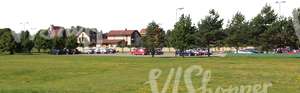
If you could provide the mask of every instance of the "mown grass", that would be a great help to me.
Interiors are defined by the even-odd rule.
[[[294,57],[256,57],[252,56],[248,57],[244,56],[240,57],[235,57],[187,58],[155,58],[133,57],[111,57],[89,56],[63,56],[41,55],[0,55],[0,93],[151,93],[150,86],[144,83],[148,80],[148,74],[151,69],[158,68],[164,71],[159,79],[160,90],[171,68],[183,67],[185,69],[192,65],[201,65],[204,69],[212,71],[212,79],[208,87],[216,88],[217,86],[228,87],[231,85],[234,86],[258,84],[270,82],[274,85],[270,89],[269,93],[300,93],[300,58]],[[187,93],[183,80],[182,78],[180,86],[180,93]],[[200,79],[196,77],[193,77],[193,82],[195,87],[200,87]],[[172,93],[169,90],[168,93]]]

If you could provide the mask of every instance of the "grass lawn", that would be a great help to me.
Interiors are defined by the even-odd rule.
[[[11,56],[7,55],[0,55],[0,93],[151,93],[149,85],[144,82],[148,81],[148,74],[151,69],[159,68],[163,71],[159,79],[159,89],[161,89],[166,79],[171,68],[183,67],[185,69],[193,65],[201,65],[206,70],[210,70],[213,74],[208,86],[212,88],[216,88],[219,86],[225,87],[247,85],[260,84],[270,82],[274,85],[270,88],[268,93],[300,93],[300,58],[292,57],[230,57],[195,58],[155,58],[133,57],[111,57],[89,56],[62,56],[40,55],[15,55]],[[182,78],[179,87],[179,93],[188,93]],[[201,78],[197,77],[193,77],[193,82],[195,87],[199,87]],[[169,90],[168,93],[172,93]]]

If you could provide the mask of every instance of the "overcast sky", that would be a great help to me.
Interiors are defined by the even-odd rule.
[[[72,26],[80,25],[85,27],[96,28],[105,32],[115,29],[135,29],[139,30],[146,27],[147,24],[153,20],[160,24],[165,29],[172,29],[176,19],[176,8],[183,7],[185,9],[178,11],[178,15],[183,14],[190,14],[194,23],[196,23],[208,14],[209,9],[216,9],[225,20],[225,24],[237,11],[241,11],[246,16],[248,20],[257,15],[266,3],[270,4],[275,10],[277,12],[279,12],[279,5],[275,3],[277,0],[1,0],[0,3],[0,28],[8,27],[19,33],[24,28],[22,23],[28,23],[24,26],[33,33],[40,29],[46,29],[52,24],[68,28]],[[281,14],[287,16],[291,16],[294,8],[300,7],[300,0],[288,0],[283,4],[281,6]]]

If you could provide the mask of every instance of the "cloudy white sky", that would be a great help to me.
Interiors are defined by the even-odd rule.
[[[279,13],[279,5],[275,3],[278,0],[0,0],[0,28],[9,27],[19,33],[25,26],[21,23],[26,23],[25,28],[28,29],[33,33],[40,29],[48,28],[52,24],[67,27],[79,25],[87,27],[96,28],[105,32],[114,29],[135,29],[139,30],[146,27],[147,24],[153,20],[160,24],[165,29],[171,29],[175,23],[176,17],[176,8],[184,7],[183,11],[179,11],[179,14],[190,14],[194,23],[196,23],[207,15],[209,9],[216,9],[225,20],[226,23],[237,11],[241,11],[249,20],[259,13],[262,7],[267,3],[271,5]],[[300,0],[286,0],[286,3],[281,5],[281,14],[287,16],[291,16],[294,8],[300,7]]]

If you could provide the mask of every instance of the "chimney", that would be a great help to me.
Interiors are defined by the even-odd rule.
[[[125,31],[127,31],[127,28],[125,28]]]

